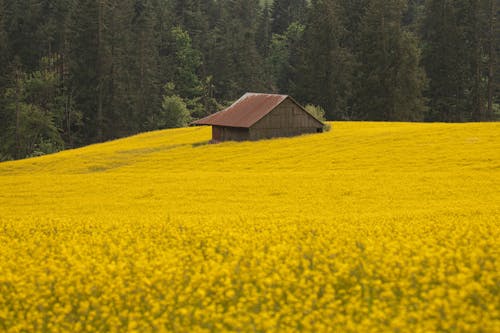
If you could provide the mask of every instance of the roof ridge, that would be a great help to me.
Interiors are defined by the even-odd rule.
[[[281,96],[285,97],[284,96],[288,97],[291,95],[283,94],[268,93],[252,92],[246,92],[242,97],[246,95],[260,95],[277,96]]]

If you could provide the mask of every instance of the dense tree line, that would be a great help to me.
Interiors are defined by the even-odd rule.
[[[495,120],[500,112],[498,51],[500,35],[497,0],[278,0],[272,1],[240,0],[0,0],[0,160],[32,156],[154,129],[184,126],[191,120],[213,113],[247,91],[270,92],[291,94],[302,103],[322,106],[328,119],[415,121],[472,121]]]

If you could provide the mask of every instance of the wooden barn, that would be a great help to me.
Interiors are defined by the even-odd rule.
[[[226,109],[213,114],[191,123],[195,125],[212,125],[212,139],[214,142],[225,141],[235,141],[256,140],[277,137],[286,137],[299,135],[309,133],[315,133],[322,132],[324,124],[308,112],[290,96],[286,95],[251,93],[247,93]]]

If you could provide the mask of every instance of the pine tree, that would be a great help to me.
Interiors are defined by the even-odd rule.
[[[370,0],[338,0],[339,11],[338,20],[340,20],[343,28],[345,32],[342,38],[342,45],[350,50],[350,51],[355,53],[360,47],[360,31],[362,27],[364,17]]]
[[[0,0],[0,162],[14,157],[9,153],[5,143],[9,141],[12,135],[10,130],[13,126],[14,122],[14,114],[7,109],[7,101],[5,97],[5,90],[8,86],[9,82],[9,49],[7,32],[5,28],[6,16],[4,0]]]
[[[96,1],[83,0],[78,2],[72,14],[69,39],[70,48],[69,52],[70,58],[69,67],[71,88],[74,92],[75,103],[83,115],[85,141],[90,142],[106,140],[136,132],[144,125],[136,115],[144,112],[137,97],[143,91],[139,88],[146,76],[141,77],[140,67],[145,64],[138,54],[142,51],[137,30],[132,31],[132,21],[134,17],[135,1],[102,0]],[[159,108],[160,89],[158,87],[156,100]]]
[[[410,32],[403,30],[400,23],[404,9],[404,2],[400,0],[371,0],[365,15],[360,37],[361,46],[357,57],[361,65],[357,74],[358,86],[354,107],[359,118],[374,120],[423,120],[425,108],[422,94],[425,82],[425,74],[420,65],[420,54],[416,38]]]
[[[304,33],[304,42],[302,54],[302,59],[298,62],[299,76],[293,80],[298,86],[294,89],[294,94],[303,102],[319,105],[324,108],[328,119],[345,119],[351,117],[348,103],[351,96],[351,89],[354,60],[350,51],[341,45],[344,35],[343,28],[339,19],[340,9],[334,1],[326,0],[313,0]]]
[[[215,86],[215,96],[221,100],[233,100],[242,94],[247,91],[261,91],[265,85],[265,80],[263,80],[262,59],[257,49],[255,41],[256,28],[258,21],[259,5],[257,0],[230,0],[222,3],[221,14],[220,18],[215,28],[214,37],[217,42],[213,50],[213,54],[211,71]]]
[[[500,103],[500,94],[498,80],[500,80],[500,67],[498,62],[500,49],[498,46],[500,42],[500,26],[497,14],[497,0],[488,0],[487,5],[487,15],[488,19],[486,44],[487,50],[487,112],[485,118],[487,120],[494,120],[493,105],[495,102]],[[497,101],[494,100],[496,94],[497,98]],[[495,74],[495,68],[497,69]]]
[[[3,96],[5,103],[5,110],[9,115],[9,126],[5,127],[6,132],[1,134],[3,136],[0,151],[1,158],[21,158],[55,152],[63,148],[64,144],[56,123],[62,106],[59,98],[58,77],[57,72],[51,69],[49,59],[45,57],[40,70],[30,73],[22,72],[19,61],[14,61],[9,84],[3,92]]]
[[[428,119],[444,121],[465,121],[480,118],[483,101],[481,84],[482,78],[481,59],[482,55],[478,17],[479,11],[478,1],[460,0],[444,1],[434,0],[428,0],[425,4],[425,16],[422,23],[422,38],[425,46],[423,54],[423,61],[429,80],[429,88],[426,93],[429,100],[430,111]]]
[[[178,26],[189,35],[189,46],[197,55],[200,59],[196,69],[196,76],[200,79],[202,92],[192,96],[192,100],[187,105],[197,118],[211,113],[215,111],[217,107],[213,96],[214,92],[213,85],[215,69],[215,65],[218,61],[215,57],[215,51],[218,37],[214,31],[216,26],[220,20],[222,13],[222,8],[226,6],[226,1],[204,0],[172,0],[173,22],[167,31],[171,32],[172,27]]]
[[[287,29],[293,22],[303,23],[306,16],[307,0],[274,0],[272,4],[271,16],[272,20],[272,33],[279,34],[283,34]]]
[[[128,64],[123,64],[122,70],[129,70],[132,76],[137,78],[132,87],[132,91],[127,91],[133,98],[133,104],[131,105],[129,117],[124,117],[123,122],[128,127],[130,132],[138,132],[149,117],[160,109],[161,105],[161,83],[160,79],[157,75],[159,63],[159,59],[157,37],[155,31],[155,17],[153,4],[147,0],[134,0],[131,24],[131,43],[127,45],[129,57]],[[136,124],[134,127],[130,122],[130,119],[134,119]]]
[[[471,64],[472,88],[471,90],[472,108],[471,112],[472,120],[479,121],[484,117],[483,113],[484,99],[482,85],[482,34],[481,27],[487,22],[484,22],[481,11],[479,0],[471,0],[470,2],[469,22],[467,22],[469,26],[469,34],[468,38],[471,51]]]
[[[423,15],[422,14],[424,10],[424,6],[425,0],[408,0],[406,10],[404,11],[403,18],[402,22],[403,26],[408,27],[413,33],[417,33],[418,31],[420,21]]]
[[[271,29],[271,15],[268,1],[266,0],[262,9],[260,13],[256,36],[256,43],[260,54],[263,58],[267,58],[269,54],[269,46],[270,48],[272,34]]]
[[[5,9],[4,0],[0,0],[0,93],[7,83],[8,68],[9,58],[9,46],[7,33],[5,28],[6,20],[6,16]],[[2,110],[1,92],[0,95],[0,122],[1,124]],[[2,129],[0,124],[0,130]]]
[[[69,77],[69,84],[74,93],[74,100],[83,115],[83,124],[84,128],[83,139],[85,143],[98,141],[103,135],[103,91],[104,87],[103,76],[104,69],[102,66],[107,55],[104,51],[103,36],[102,37],[104,26],[102,21],[99,27],[99,19],[104,20],[99,13],[103,10],[95,0],[83,0],[78,2],[71,15],[69,30],[68,42],[70,46],[68,50],[69,59],[68,64],[70,76]],[[101,30],[101,35],[99,40],[99,30]],[[102,114],[98,115],[98,108],[100,113]],[[97,67],[101,64],[101,68]]]
[[[5,27],[9,42],[9,46],[12,51],[19,60],[20,65],[28,71],[36,70],[39,64],[39,61],[42,56],[41,49],[41,42],[38,38],[34,38],[37,34],[40,23],[40,6],[32,5],[32,1],[24,0],[19,1],[4,1],[5,16]]]
[[[179,26],[190,35],[194,47],[200,50],[204,50],[206,46],[207,37],[210,27],[210,12],[215,8],[214,0],[172,0],[173,26]]]

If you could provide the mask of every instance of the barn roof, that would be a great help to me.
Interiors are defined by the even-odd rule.
[[[279,105],[285,100],[289,98],[303,109],[294,99],[287,95],[255,93],[246,93],[229,107],[223,110],[193,122],[194,125],[212,125],[234,127],[249,128]]]

